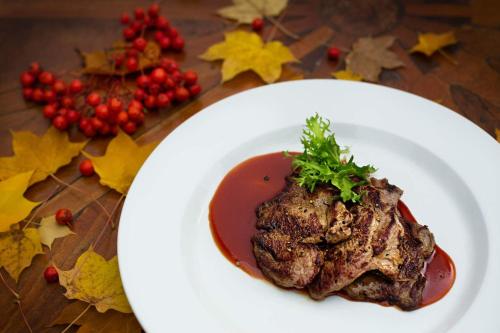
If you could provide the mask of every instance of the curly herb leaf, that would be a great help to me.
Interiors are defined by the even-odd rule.
[[[375,171],[374,167],[370,165],[360,166],[356,165],[353,160],[353,156],[346,160],[348,149],[341,149],[337,143],[334,134],[330,129],[330,121],[324,120],[317,114],[314,116],[306,119],[306,127],[303,132],[301,140],[304,148],[304,153],[293,156],[293,166],[294,170],[298,171],[297,181],[300,186],[306,186],[312,193],[318,183],[331,184],[340,190],[341,199],[345,202],[349,201],[358,202],[361,198],[361,194],[354,192],[353,188],[367,183],[369,175]]]

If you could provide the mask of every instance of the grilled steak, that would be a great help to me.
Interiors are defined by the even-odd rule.
[[[390,184],[386,180],[370,179],[370,184],[360,188],[364,193],[362,202],[346,207],[338,198],[338,190],[321,185],[312,193],[296,184],[293,178],[289,178],[285,189],[274,198],[262,204],[257,210],[257,232],[252,239],[254,252],[258,264],[265,275],[278,285],[283,287],[306,288],[312,298],[320,300],[329,295],[342,290],[353,298],[361,300],[387,301],[406,310],[415,309],[420,303],[425,282],[425,278],[422,273],[426,260],[432,254],[434,247],[433,236],[426,227],[403,220],[396,206],[402,193],[398,187]]]

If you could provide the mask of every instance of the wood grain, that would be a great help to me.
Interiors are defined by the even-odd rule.
[[[367,0],[291,0],[280,22],[302,38],[296,41],[277,31],[275,37],[286,43],[301,63],[284,66],[282,81],[303,78],[329,78],[332,71],[343,69],[345,52],[338,62],[327,61],[326,48],[332,44],[347,52],[356,39],[363,36],[393,35],[398,37],[393,49],[406,64],[402,69],[382,72],[380,84],[408,91],[438,102],[465,116],[492,135],[500,125],[500,35],[499,2],[490,0],[450,1],[429,4],[424,1]],[[0,38],[3,47],[0,56],[0,157],[12,154],[10,130],[29,130],[41,135],[47,128],[49,123],[42,117],[40,108],[23,101],[18,80],[19,75],[32,60],[40,61],[47,69],[70,76],[81,64],[74,49],[91,50],[104,48],[121,37],[121,28],[117,19],[121,12],[133,10],[140,2],[129,0],[112,0],[79,2],[56,0],[7,1],[0,0]],[[77,169],[81,156],[57,172],[56,176],[85,192],[86,196],[49,179],[30,188],[26,196],[32,200],[48,200],[38,213],[41,217],[52,213],[59,207],[71,208],[77,217],[74,235],[55,241],[52,251],[35,257],[32,266],[24,271],[17,286],[4,270],[0,270],[10,286],[19,292],[26,317],[34,332],[60,332],[62,327],[48,327],[67,303],[60,286],[46,284],[41,272],[51,262],[64,269],[71,268],[79,255],[103,232],[103,237],[95,249],[108,259],[115,255],[117,230],[106,224],[106,217],[96,200],[111,211],[120,198],[119,194],[100,185],[97,177],[82,178]],[[207,106],[227,96],[263,84],[254,73],[245,73],[224,84],[220,84],[220,64],[200,61],[197,56],[212,44],[223,39],[223,32],[233,30],[237,25],[212,14],[217,8],[228,4],[230,0],[175,0],[162,3],[167,16],[186,38],[186,52],[175,57],[184,69],[192,68],[198,72],[204,91],[198,99],[172,109],[149,114],[145,124],[134,137],[141,143],[163,139],[181,123]],[[442,32],[454,30],[460,43],[446,50],[458,63],[457,66],[438,54],[430,58],[408,54],[407,50],[416,43],[418,32]],[[4,285],[0,283],[0,332],[28,332],[15,300]],[[109,139],[95,139],[85,149],[94,154],[103,154]],[[82,140],[82,135],[72,131],[73,140]],[[263,34],[267,35],[273,27],[268,23]]]

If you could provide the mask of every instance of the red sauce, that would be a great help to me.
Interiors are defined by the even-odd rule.
[[[265,278],[257,265],[252,249],[251,238],[256,231],[255,225],[256,221],[255,209],[263,202],[270,199],[280,192],[285,187],[285,177],[291,173],[291,160],[279,152],[253,157],[239,164],[226,175],[218,187],[210,204],[209,214],[210,226],[214,240],[221,251],[228,260],[252,276],[259,278]],[[451,288],[455,279],[455,267],[452,260],[437,244],[434,253],[427,263],[425,273],[427,281],[423,294],[422,307],[433,303],[444,297]],[[398,207],[404,219],[411,222],[417,222],[406,205],[400,201]]]

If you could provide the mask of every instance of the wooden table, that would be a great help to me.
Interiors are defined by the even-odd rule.
[[[328,45],[336,45],[342,49],[349,49],[353,41],[360,37],[388,34],[397,36],[393,49],[405,63],[404,68],[382,72],[380,84],[408,91],[441,103],[469,119],[493,136],[500,123],[500,1],[442,1],[446,4],[427,4],[422,1],[373,0],[369,1],[327,0],[291,0],[281,23],[302,38],[295,40],[277,32],[276,37],[288,45],[301,63],[285,66],[282,80],[305,78],[329,78],[332,71],[344,68],[343,60],[334,63],[326,59]],[[41,135],[49,125],[42,116],[40,107],[24,102],[20,94],[19,75],[34,59],[46,68],[60,73],[80,67],[80,59],[73,49],[90,50],[103,49],[122,36],[118,18],[121,12],[134,10],[138,3],[130,0],[84,1],[78,2],[58,0],[36,1],[4,1],[0,2],[0,38],[2,45],[0,67],[0,157],[12,154],[10,130],[29,130]],[[51,197],[39,216],[53,214],[57,208],[68,207],[78,216],[74,229],[77,235],[56,240],[51,252],[36,256],[31,267],[24,271],[17,286],[9,276],[7,283],[19,292],[26,317],[34,332],[59,332],[60,328],[46,328],[68,302],[63,295],[64,289],[56,284],[47,284],[43,278],[43,270],[52,261],[65,270],[71,268],[79,255],[88,248],[102,229],[106,227],[103,239],[95,250],[109,259],[116,254],[116,230],[105,226],[105,218],[98,206],[89,199],[92,195],[110,210],[121,196],[98,183],[97,177],[82,178],[77,167],[81,156],[57,172],[58,177],[88,193],[86,197],[68,188],[64,188]],[[183,69],[194,68],[199,74],[204,93],[191,103],[148,115],[145,124],[135,136],[140,143],[163,139],[178,125],[203,108],[227,96],[264,84],[254,73],[245,73],[224,84],[220,84],[220,64],[201,61],[197,58],[208,46],[223,39],[223,32],[235,29],[235,24],[212,14],[216,9],[228,4],[228,0],[204,1],[164,1],[162,11],[179,29],[186,38],[185,53],[176,56]],[[449,55],[457,61],[457,66],[438,54],[429,59],[419,55],[409,55],[407,50],[416,43],[417,32],[445,32],[455,30],[459,43],[447,49]],[[12,294],[0,283],[0,332],[28,332]],[[59,184],[48,179],[31,187],[25,196],[34,201],[45,200]],[[102,155],[108,139],[94,139],[85,150]],[[267,35],[272,27],[268,23],[263,34]],[[72,133],[74,139],[82,138],[80,134]]]

